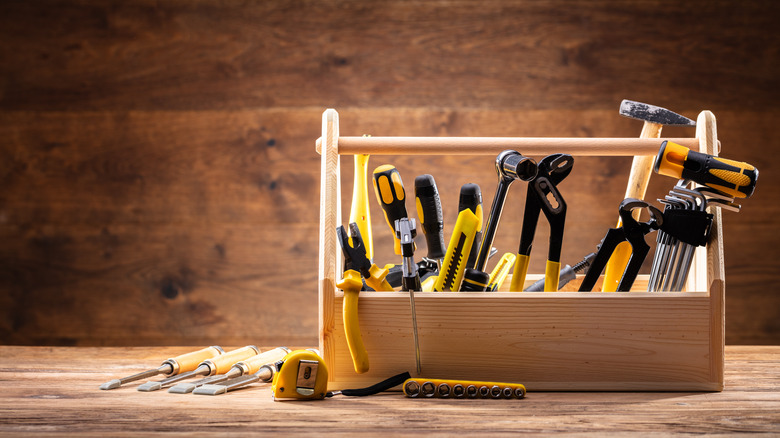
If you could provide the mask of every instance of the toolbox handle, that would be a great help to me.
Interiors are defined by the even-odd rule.
[[[337,138],[335,142],[336,153],[340,155],[368,154],[377,155],[496,155],[505,150],[509,149],[521,151],[525,156],[546,155],[553,153],[563,153],[582,156],[613,156],[656,155],[663,141],[667,140],[695,150],[699,149],[700,143],[697,138],[674,138],[670,139],[652,138],[583,138],[577,137],[565,138],[543,137],[379,137],[345,136]],[[321,154],[322,136],[316,141],[316,151]]]

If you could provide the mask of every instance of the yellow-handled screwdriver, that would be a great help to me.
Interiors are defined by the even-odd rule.
[[[654,167],[654,171],[662,175],[689,180],[716,190],[734,198],[748,198],[754,193],[759,171],[751,164],[727,159],[691,150],[681,145],[665,140],[661,145]]]
[[[379,203],[383,210],[386,221],[391,230],[394,240],[394,248],[395,254],[401,255],[401,243],[396,234],[395,225],[395,221],[408,217],[405,201],[406,199],[404,186],[400,174],[396,168],[390,164],[386,164],[376,168],[373,173],[373,180],[376,196]]]
[[[184,373],[156,382],[147,382],[139,386],[137,389],[144,392],[154,391],[178,382],[185,379],[197,376],[207,376],[226,373],[235,363],[260,353],[257,347],[250,345],[239,349],[228,352],[213,358],[207,359],[201,362],[195,370]]]
[[[191,371],[197,368],[200,363],[207,359],[210,359],[225,353],[220,346],[211,346],[195,351],[191,352],[168,359],[161,364],[158,368],[149,370],[136,374],[130,376],[112,380],[101,385],[99,389],[106,390],[115,389],[127,383],[156,376],[162,374],[169,376]]]
[[[197,388],[207,384],[215,384],[246,375],[256,373],[263,367],[270,366],[283,359],[290,351],[287,347],[277,347],[236,363],[226,373],[204,378],[195,382],[183,382],[171,387],[167,392],[183,394],[192,392]]]

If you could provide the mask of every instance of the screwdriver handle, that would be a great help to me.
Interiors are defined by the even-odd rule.
[[[439,193],[433,176],[429,174],[425,174],[415,178],[415,186],[416,208],[419,220],[426,239],[428,250],[428,258],[435,260],[443,258],[445,254],[444,239],[443,232],[444,228],[442,208]]]
[[[460,192],[458,210],[459,213],[465,209],[470,209],[476,215],[479,220],[477,233],[475,237],[475,243],[472,247],[466,266],[469,268],[473,268],[476,262],[479,250],[479,244],[482,239],[482,225],[484,218],[482,202],[482,197],[480,188],[477,184],[467,183],[462,186]]]
[[[218,346],[210,346],[199,350],[183,354],[166,360],[163,365],[169,364],[172,368],[172,372],[167,375],[175,375],[184,372],[194,371],[203,361],[214,358],[223,354],[224,354],[224,350]]]
[[[394,240],[394,249],[396,254],[401,255],[401,250],[400,241],[395,232],[395,221],[408,217],[405,202],[405,192],[403,183],[400,174],[396,168],[390,164],[386,164],[376,168],[373,173],[373,180],[375,192],[378,201],[383,210],[386,221],[391,230]]]
[[[252,374],[258,372],[263,366],[277,362],[284,358],[291,350],[285,347],[278,347],[271,350],[258,354],[247,359],[236,363],[233,367],[240,367],[243,375]]]
[[[259,349],[253,345],[249,345],[223,354],[219,356],[203,361],[199,366],[207,366],[210,371],[208,375],[223,374],[227,373],[236,363],[247,359],[260,353]]]
[[[350,213],[349,223],[356,223],[363,239],[366,250],[366,255],[369,260],[373,260],[373,251],[372,232],[368,196],[367,169],[369,158],[369,154],[358,154],[354,156],[354,183],[352,201]]]
[[[661,146],[655,162],[654,171],[662,175],[690,180],[719,191],[734,198],[747,198],[753,194],[758,176],[758,170],[751,164],[727,159],[691,150],[681,145],[668,141],[664,141]]]

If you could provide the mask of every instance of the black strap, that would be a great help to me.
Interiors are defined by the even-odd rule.
[[[364,396],[373,395],[387,390],[401,384],[411,377],[408,371],[400,374],[396,375],[378,383],[368,387],[360,389],[346,389],[340,392],[346,396]],[[333,393],[328,393],[328,398],[334,395]]]

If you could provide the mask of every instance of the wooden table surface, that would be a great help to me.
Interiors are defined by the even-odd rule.
[[[136,384],[110,391],[98,390],[100,383],[159,365],[164,359],[193,349],[184,347],[123,348],[40,347],[0,346],[0,434],[103,436],[174,433],[188,434],[199,433],[240,435],[267,432],[292,434],[333,433],[344,435],[430,433],[444,435],[486,433],[492,434],[569,432],[583,435],[634,432],[653,435],[684,434],[731,435],[738,432],[763,432],[780,434],[780,346],[726,346],[726,389],[720,393],[529,393],[525,400],[416,400],[404,398],[400,393],[388,393],[362,398],[340,396],[317,402],[272,402],[269,385],[258,385],[216,397],[173,394],[162,391],[148,393],[136,391]]]

